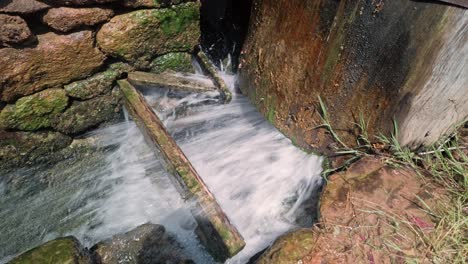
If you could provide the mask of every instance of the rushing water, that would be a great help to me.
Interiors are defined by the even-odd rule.
[[[88,136],[96,137],[103,150],[78,161],[66,161],[52,167],[21,170],[3,176],[0,185],[0,258],[6,261],[11,256],[58,236],[74,235],[88,247],[99,241],[115,234],[125,232],[145,222],[162,224],[179,239],[197,263],[212,263],[211,259],[198,243],[194,234],[195,223],[189,211],[190,206],[181,199],[159,160],[145,143],[141,134],[133,122],[126,122],[92,132]],[[320,184],[321,158],[307,154],[293,146],[291,142],[269,124],[242,95],[235,95],[230,104],[219,104],[217,93],[195,94],[179,94],[161,89],[144,89],[145,95],[212,192],[227,215],[246,240],[246,247],[228,263],[244,263],[253,255],[266,247],[278,236],[299,226],[310,225],[313,219],[314,194]],[[233,87],[234,76],[225,75],[225,79]]]

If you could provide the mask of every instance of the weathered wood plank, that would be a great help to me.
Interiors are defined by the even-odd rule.
[[[207,56],[203,51],[199,50],[196,54],[195,57],[198,62],[204,71],[211,76],[211,77],[218,87],[222,94],[223,100],[226,104],[230,102],[232,98],[232,94],[227,85],[219,74],[217,70],[213,64],[210,61]]]
[[[202,77],[192,74],[186,74],[171,72],[165,72],[158,74],[143,72],[135,71],[137,72],[130,72],[127,79],[130,83],[134,85],[149,86],[164,87],[169,89],[185,91],[196,92],[201,92],[216,91],[217,88],[211,79]]]
[[[168,169],[187,192],[189,197],[194,197],[198,206],[193,213],[198,223],[197,235],[199,236],[201,241],[216,260],[223,261],[239,252],[245,246],[245,242],[234,226],[230,222],[201,178],[185,155],[165,128],[161,121],[147,103],[142,94],[135,89],[127,80],[119,80],[118,83],[124,96],[127,109],[145,135],[159,150],[167,163]]]

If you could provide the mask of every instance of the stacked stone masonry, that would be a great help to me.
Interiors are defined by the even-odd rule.
[[[124,77],[129,71],[138,70],[161,72],[168,69],[194,71],[190,67],[191,54],[198,43],[200,35],[199,22],[200,2],[183,0],[120,0],[8,0],[0,2],[0,141],[6,143],[0,145],[0,164],[12,164],[5,161],[15,153],[27,152],[30,144],[22,136],[22,142],[13,142],[19,133],[48,135],[60,141],[63,137],[72,138],[100,125],[122,118],[122,112],[119,93],[115,86],[117,80]],[[65,148],[68,144],[55,144]],[[17,164],[22,162],[19,158]]]

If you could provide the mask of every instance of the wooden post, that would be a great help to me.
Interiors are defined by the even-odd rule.
[[[170,134],[166,130],[161,121],[147,103],[144,97],[126,80],[119,80],[118,84],[124,96],[125,102],[127,109],[148,140],[149,140],[157,147],[167,163],[168,169],[182,186],[189,196],[195,198],[198,207],[193,213],[198,223],[198,228],[197,233],[202,243],[217,261],[224,261],[228,258],[233,256],[243,249],[245,243],[242,237],[234,226],[230,224],[228,219],[203,181]]]
[[[206,80],[198,79],[199,77],[195,75],[191,75],[172,72],[165,72],[158,74],[137,71],[128,73],[128,81],[133,85],[166,87],[170,89],[177,90],[193,92],[205,92],[216,91],[218,90],[212,80],[207,77]]]
[[[230,102],[232,98],[232,94],[228,87],[224,81],[219,74],[217,70],[213,64],[210,61],[205,53],[200,49],[196,54],[195,57],[198,62],[202,68],[203,71],[210,76],[219,88],[223,98],[224,103],[228,103]]]

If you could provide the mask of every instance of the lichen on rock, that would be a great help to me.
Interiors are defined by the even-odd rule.
[[[150,65],[151,68],[151,72],[156,73],[161,73],[167,70],[171,70],[179,72],[196,73],[192,64],[192,57],[189,53],[181,52],[172,52],[159,56],[152,61]]]
[[[102,51],[114,57],[120,58],[133,63],[139,68],[148,67],[149,61],[157,55],[175,51],[190,51],[198,42],[200,34],[199,23],[199,3],[193,2],[170,7],[172,8],[140,10],[116,16],[107,23],[103,25],[97,35],[97,42]]]
[[[27,131],[33,131],[44,128],[50,127],[52,119],[62,112],[68,106],[68,98],[63,89],[48,89],[35,94],[21,98],[14,104],[7,105],[0,113],[0,128],[7,129],[15,129]]]

